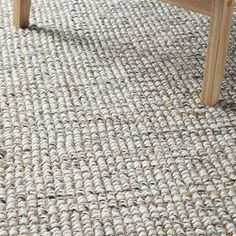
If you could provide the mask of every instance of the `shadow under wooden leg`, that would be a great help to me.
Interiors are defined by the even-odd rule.
[[[17,28],[26,28],[28,26],[29,22],[29,16],[30,10],[31,0],[14,0],[14,26]]]
[[[233,11],[234,0],[213,0],[212,5],[211,22],[209,36],[208,49],[206,58],[204,78],[203,86],[203,90],[201,96],[202,101],[205,105],[212,106],[216,104],[219,99],[222,82],[224,76],[229,40],[231,28]]]

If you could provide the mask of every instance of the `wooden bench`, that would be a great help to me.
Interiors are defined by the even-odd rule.
[[[232,21],[233,12],[234,0],[160,0],[166,3],[171,4],[206,15],[210,16],[211,18],[208,46],[205,65],[204,79],[203,83],[203,87],[201,95],[202,102],[206,105],[211,106],[215,105],[219,99],[222,82],[224,75],[226,61],[231,27]],[[29,16],[31,0],[14,0],[14,24],[16,28],[24,28],[28,26],[29,20]]]

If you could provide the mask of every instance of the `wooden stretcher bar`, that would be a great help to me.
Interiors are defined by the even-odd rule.
[[[194,11],[202,14],[210,16],[211,15],[212,1],[213,0],[160,0],[163,2],[174,5],[178,7],[180,7],[184,8],[188,10]],[[225,0],[221,0],[223,1]]]

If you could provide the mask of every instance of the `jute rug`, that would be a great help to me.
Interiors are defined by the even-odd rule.
[[[207,44],[208,18],[171,7],[153,0],[33,0],[30,29],[16,31],[12,26],[12,1],[0,0],[0,95],[1,118],[0,185],[0,235],[83,235],[87,236],[122,235],[156,236],[189,235],[236,235],[236,62],[236,43],[231,45],[225,79],[220,103],[214,108],[203,107],[199,98],[202,81],[205,53]],[[231,42],[236,41],[236,27],[234,23]]]

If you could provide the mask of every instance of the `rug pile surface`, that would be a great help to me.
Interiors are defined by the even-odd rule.
[[[17,235],[36,235],[137,236],[236,235],[236,59],[236,44],[231,43],[226,73],[219,104],[213,108],[204,107],[200,100],[205,54],[207,44],[209,19],[198,14],[192,13],[152,0],[33,0],[29,29],[16,31],[12,25],[12,1],[0,0],[0,177],[0,236]],[[234,20],[231,42],[236,42],[236,26]]]

